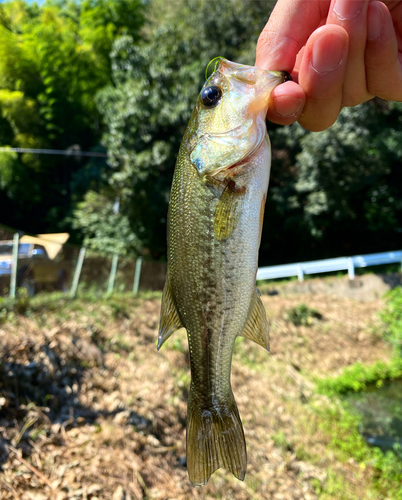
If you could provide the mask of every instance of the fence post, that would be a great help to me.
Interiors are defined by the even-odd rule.
[[[112,259],[112,263],[111,270],[108,283],[107,294],[111,294],[113,291],[115,280],[117,270],[118,260],[119,257],[118,254],[114,254]]]
[[[19,233],[15,233],[13,239],[12,265],[11,269],[10,286],[10,298],[14,299],[16,295],[17,275],[18,258],[19,246]]]
[[[303,282],[304,280],[304,272],[301,265],[299,263],[297,266],[297,274],[299,282]]]
[[[133,294],[136,295],[138,294],[140,278],[142,263],[142,257],[138,257],[136,261],[135,274],[134,279],[133,290]]]
[[[72,285],[70,292],[70,296],[71,298],[75,298],[76,296],[79,280],[84,260],[86,251],[86,249],[83,245],[80,250],[74,273],[74,275]]]
[[[347,259],[348,271],[348,275],[350,280],[353,280],[355,277],[355,271],[354,267],[353,258],[351,258],[351,257]]]

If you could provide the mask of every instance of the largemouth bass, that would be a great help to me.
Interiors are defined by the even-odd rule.
[[[269,349],[267,317],[255,285],[259,246],[269,174],[271,155],[269,139],[266,130],[265,119],[270,92],[279,84],[291,78],[287,73],[264,70],[220,59],[215,71],[202,88],[180,148],[175,170],[168,213],[168,274],[163,293],[158,348],[178,329],[186,328],[190,352],[191,380],[188,407],[187,434],[187,467],[190,480],[195,485],[205,484],[213,472],[221,467],[227,468],[239,479],[244,480],[247,464],[246,447],[242,425],[230,384],[231,361],[236,337],[242,335]]]

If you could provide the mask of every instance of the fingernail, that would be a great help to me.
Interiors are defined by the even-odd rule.
[[[276,114],[280,116],[285,117],[297,116],[303,105],[303,100],[299,98],[283,95],[285,96],[279,96],[275,97],[273,103]]]
[[[380,37],[383,31],[384,23],[384,14],[382,10],[375,2],[369,5],[368,17],[367,32],[367,36],[368,40],[375,40]]]
[[[339,32],[330,33],[326,32],[318,35],[313,44],[311,65],[318,73],[326,73],[337,69],[340,65],[344,56],[347,40],[345,36],[339,34]]]
[[[347,20],[355,18],[360,12],[362,8],[363,4],[362,0],[336,0],[334,8],[334,12],[340,20]]]

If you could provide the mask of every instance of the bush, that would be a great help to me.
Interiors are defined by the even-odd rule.
[[[360,363],[356,363],[344,369],[342,373],[338,377],[325,379],[317,381],[317,388],[319,392],[329,395],[340,394],[344,394],[350,391],[358,392],[364,390],[369,386],[375,384],[379,387],[384,381],[389,380],[402,378],[402,359],[397,357],[388,362],[379,361],[369,366],[365,366]]]
[[[289,309],[285,315],[285,319],[291,322],[296,326],[311,326],[315,320],[320,320],[324,317],[318,311],[312,308],[310,308],[305,304],[303,303],[298,306]]]
[[[0,297],[0,324],[6,322],[8,317],[10,313],[26,314],[30,306],[30,298],[28,292],[25,288],[19,288],[18,287],[15,300],[8,297],[4,298]]]

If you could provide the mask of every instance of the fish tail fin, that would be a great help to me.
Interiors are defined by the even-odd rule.
[[[237,479],[244,480],[247,462],[246,446],[243,429],[238,410],[232,392],[224,401],[205,404],[205,397],[199,397],[190,389],[188,409],[187,436],[187,467],[190,480],[194,486],[205,485],[214,471],[225,466]]]

